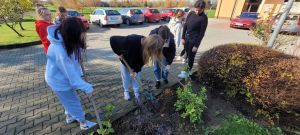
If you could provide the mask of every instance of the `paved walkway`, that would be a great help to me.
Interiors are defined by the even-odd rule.
[[[75,134],[81,131],[76,123],[65,125],[65,118],[61,104],[47,85],[44,80],[44,74],[46,59],[41,45],[29,47],[7,50],[0,50],[0,135],[11,135],[16,134],[21,135],[26,134],[33,135],[52,134],[57,135],[64,134]],[[88,80],[95,86],[95,97],[97,106],[100,111],[105,104],[113,104],[116,108],[113,116],[116,118],[131,110],[134,106],[132,102],[123,100],[123,93],[119,68],[120,63],[117,58],[112,52],[109,45],[108,40],[111,35],[119,35],[138,34],[147,35],[151,29],[158,26],[158,24],[145,24],[141,26],[123,26],[120,28],[100,28],[96,26],[92,27],[88,34],[88,61],[85,65],[87,72]],[[210,20],[209,28],[200,48],[198,55],[202,52],[218,45],[233,42],[255,42],[252,37],[247,37],[247,32],[243,30],[233,30],[228,28],[228,21]],[[142,72],[142,78],[143,82],[149,81],[154,83],[152,69],[149,65]],[[82,92],[79,92],[81,96],[83,106],[86,112],[93,114],[92,107]],[[177,75],[182,68],[182,64],[175,62],[172,66],[172,72]],[[168,85],[176,83],[173,78]],[[159,89],[154,91],[159,94]]]

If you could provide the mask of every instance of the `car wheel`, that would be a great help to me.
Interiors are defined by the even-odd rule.
[[[143,22],[138,23],[141,25],[143,25]]]
[[[102,29],[103,25],[99,19],[99,25]]]
[[[118,27],[119,27],[122,25],[120,24],[115,25]]]
[[[170,20],[170,17],[168,17],[164,20],[167,22],[171,21]]]
[[[149,23],[149,19],[147,18],[146,17],[144,22],[146,23]]]
[[[129,27],[131,24],[131,23],[129,19],[126,19],[126,23]]]

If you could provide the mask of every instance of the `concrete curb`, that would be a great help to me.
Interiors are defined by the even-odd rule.
[[[35,45],[40,45],[41,43],[41,41],[34,41],[32,42],[23,43],[17,44],[4,45],[0,45],[0,49],[11,49],[18,48],[27,47]]]

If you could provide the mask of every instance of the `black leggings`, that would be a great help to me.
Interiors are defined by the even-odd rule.
[[[190,39],[186,39],[184,47],[185,51],[186,50],[188,61],[189,70],[191,71],[193,67],[195,57],[197,52],[192,52],[193,47],[195,46],[195,42],[192,42],[194,41]]]

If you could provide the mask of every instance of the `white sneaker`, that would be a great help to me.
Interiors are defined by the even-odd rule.
[[[183,64],[187,63],[187,59],[182,58],[184,59],[182,59],[182,64]]]
[[[97,125],[97,123],[89,121],[86,120],[84,124],[80,124],[80,129],[82,130],[86,130],[91,128],[96,125]]]
[[[140,96],[140,94],[138,93],[134,93],[135,97],[135,98],[139,98]]]
[[[183,58],[181,56],[177,56],[176,60],[179,61]]]
[[[129,92],[124,92],[124,99],[128,101],[130,98]]]
[[[183,79],[187,77],[187,73],[185,71],[181,71],[181,73],[177,76],[182,79]]]
[[[71,116],[72,117],[67,117],[66,120],[67,125],[68,124],[76,121],[75,117]]]

